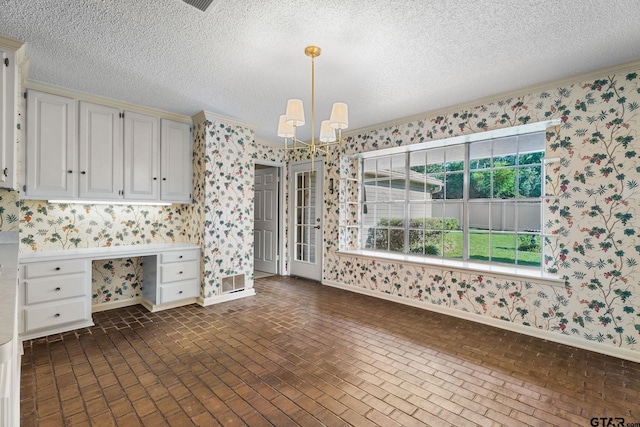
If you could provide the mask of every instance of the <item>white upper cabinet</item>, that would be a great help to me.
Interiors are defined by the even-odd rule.
[[[25,198],[35,199],[70,198],[77,197],[78,156],[77,145],[77,123],[76,100],[68,98],[36,91],[29,91],[27,102],[27,134],[25,171],[26,175]]]
[[[123,180],[123,154],[121,118],[121,113],[119,109],[86,102],[80,102],[80,123],[79,128],[80,132],[79,147],[79,198],[85,200],[116,200],[122,198]]]
[[[25,169],[25,183],[21,197],[25,199],[82,201],[87,202],[156,202],[191,203],[193,158],[191,129],[189,124],[165,119],[158,117],[120,109],[118,103],[110,102],[104,105],[29,89],[27,99]]]
[[[155,201],[159,201],[159,179],[160,147],[160,118],[127,111],[126,110],[124,120],[124,199]]]
[[[193,171],[193,154],[191,128],[189,124],[162,119],[161,126],[161,188],[161,201],[192,203],[192,199],[191,195],[192,191]]]
[[[17,95],[18,91],[16,55],[13,51],[7,50],[0,48],[0,149],[0,187],[4,188],[15,189],[17,184],[16,177],[16,155],[17,133],[16,117],[17,115]]]

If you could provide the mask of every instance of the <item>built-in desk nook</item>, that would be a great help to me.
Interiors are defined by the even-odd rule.
[[[95,260],[100,260],[139,257],[143,258],[142,298],[140,303],[152,312],[196,302],[200,294],[200,249],[198,245],[183,243],[170,244],[154,244],[48,251],[21,253],[19,257],[19,296],[18,329],[22,340],[35,338],[93,325],[92,316],[92,294],[91,263]]]

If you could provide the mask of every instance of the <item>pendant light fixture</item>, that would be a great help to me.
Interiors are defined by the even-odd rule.
[[[287,151],[299,149],[307,150],[311,154],[312,166],[317,152],[328,153],[328,147],[335,145],[342,145],[342,130],[348,128],[348,107],[346,103],[338,102],[333,104],[329,120],[321,121],[318,143],[315,137],[315,58],[320,55],[321,49],[316,46],[307,46],[304,53],[311,58],[311,142],[300,141],[296,137],[296,128],[305,125],[305,117],[302,99],[288,99],[285,114],[279,117],[278,128],[278,136],[284,138],[285,156]],[[336,138],[336,130],[338,130],[338,138]],[[293,141],[289,145],[289,139]]]

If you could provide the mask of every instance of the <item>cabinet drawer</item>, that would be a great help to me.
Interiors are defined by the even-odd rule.
[[[198,280],[191,280],[168,285],[163,285],[159,287],[159,304],[161,304],[184,299],[197,297],[201,294]]]
[[[200,253],[199,248],[194,250],[170,251],[159,254],[161,264],[165,263],[169,263],[183,261],[187,261],[198,260]]]
[[[88,263],[86,260],[67,260],[63,261],[42,262],[30,264],[23,264],[25,278],[34,278],[48,276],[82,273],[86,272]]]
[[[58,300],[73,297],[86,295],[88,290],[87,281],[87,275],[81,274],[77,274],[63,277],[46,277],[35,279],[28,279],[24,280],[25,291],[26,299],[25,304],[29,305],[39,303]]]
[[[160,266],[160,281],[162,284],[171,282],[195,279],[199,276],[199,261],[190,261],[188,262],[175,263]]]
[[[24,308],[25,331],[30,331],[45,328],[49,328],[63,324],[84,320],[90,317],[88,306],[85,299],[74,299],[74,300],[62,302],[54,304],[43,304]]]

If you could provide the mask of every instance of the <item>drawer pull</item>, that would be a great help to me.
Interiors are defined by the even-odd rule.
[[[180,270],[179,274],[183,274],[182,270],[181,272]]]
[[[57,313],[53,316],[57,318],[61,316],[59,315],[61,314]]]
[[[57,287],[53,290],[58,291],[62,290],[61,289],[60,287]]]
[[[62,269],[60,267],[56,267],[55,270],[55,271],[59,271]]]
[[[177,258],[182,259],[183,257],[183,255],[181,255]]]
[[[181,294],[184,292],[181,290],[177,293]]]

